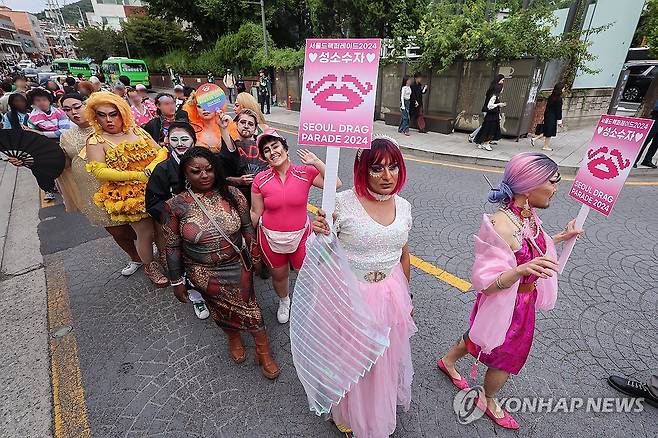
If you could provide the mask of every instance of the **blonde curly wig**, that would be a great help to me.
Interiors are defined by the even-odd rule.
[[[128,104],[125,99],[113,93],[104,91],[92,93],[90,97],[86,101],[85,114],[87,119],[95,130],[96,134],[101,134],[103,131],[96,117],[96,108],[100,105],[114,105],[120,113],[123,123],[122,131],[127,133],[131,129],[135,128],[135,122]]]

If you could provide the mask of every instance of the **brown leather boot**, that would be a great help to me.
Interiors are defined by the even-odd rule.
[[[162,269],[158,262],[155,260],[144,266],[144,271],[146,275],[157,288],[163,288],[169,286],[169,281],[166,276],[162,273]]]
[[[276,379],[280,372],[276,363],[270,353],[268,339],[265,330],[261,330],[252,334],[254,338],[256,346],[256,363],[261,366],[261,370],[264,376],[270,379]]]
[[[227,337],[229,354],[232,360],[236,363],[243,363],[246,359],[246,352],[242,341],[240,331],[228,329],[222,328]]]

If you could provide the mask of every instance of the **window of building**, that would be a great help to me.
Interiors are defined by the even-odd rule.
[[[121,66],[122,71],[127,72],[147,72],[146,67],[144,64],[138,63],[123,63]]]

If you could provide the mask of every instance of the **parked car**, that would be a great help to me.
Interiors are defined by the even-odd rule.
[[[653,79],[658,73],[658,61],[642,61],[640,62],[629,62],[626,67],[629,68],[629,76],[622,95],[623,101],[634,102],[642,102],[647,90]]]
[[[39,71],[34,68],[23,68],[22,71],[23,74],[26,78],[29,81],[38,83],[38,75]]]
[[[35,69],[36,67],[36,65],[34,63],[34,62],[27,60],[23,60],[18,62],[17,67],[20,69]]]

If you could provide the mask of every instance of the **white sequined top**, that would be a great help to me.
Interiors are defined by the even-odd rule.
[[[400,196],[395,195],[396,213],[395,221],[387,226],[381,225],[369,216],[365,209],[361,204],[353,190],[348,190],[337,194],[336,199],[336,211],[337,215],[335,227],[337,235],[347,254],[348,260],[350,265],[359,279],[369,272],[381,272],[387,275],[400,261],[403,246],[407,243],[409,232],[412,226],[411,204]]]

